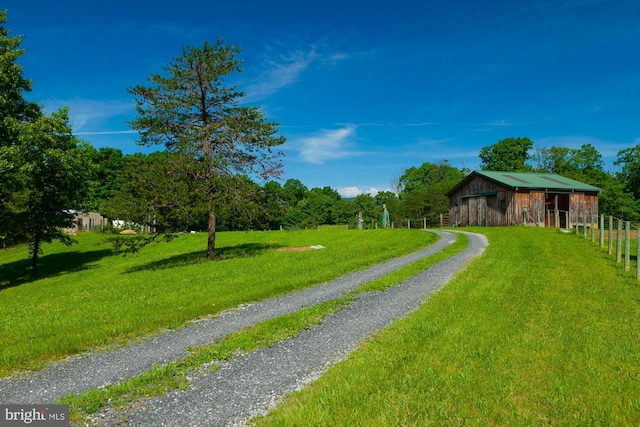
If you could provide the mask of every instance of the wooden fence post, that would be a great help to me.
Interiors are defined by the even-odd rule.
[[[587,226],[586,213],[587,212],[583,212],[583,236],[586,240],[588,233]]]
[[[592,213],[590,214],[591,218],[591,232],[592,242],[595,242],[595,236],[596,222],[594,222],[594,214]]]
[[[625,225],[625,270],[628,271],[630,270],[630,222],[626,220]]]
[[[599,229],[600,233],[600,247],[603,248],[604,248],[604,216],[602,213],[600,216],[600,225]]]
[[[568,232],[570,228],[569,223],[569,213],[567,210],[565,213],[566,227],[566,228]],[[558,218],[559,220],[559,216],[558,214]]]
[[[427,222],[426,218],[427,217],[423,218],[423,229],[425,229],[426,231],[427,227]]]
[[[622,222],[619,218],[617,221],[617,232],[616,239],[617,237],[616,248],[616,259],[617,263],[621,263],[622,257]]]
[[[613,218],[610,214],[609,218],[608,237],[608,254],[612,256],[613,250],[612,252],[613,236]]]

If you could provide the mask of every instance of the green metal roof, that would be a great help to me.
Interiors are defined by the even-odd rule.
[[[557,190],[576,191],[603,191],[600,188],[571,179],[555,174],[543,173],[507,172],[485,171],[475,171],[471,174],[477,174],[507,186],[517,188],[528,188]]]

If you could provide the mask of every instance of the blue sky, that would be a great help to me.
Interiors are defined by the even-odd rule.
[[[126,122],[135,118],[135,103],[127,88],[145,82],[150,73],[161,72],[184,45],[197,46],[222,36],[226,43],[241,46],[244,72],[234,80],[247,95],[246,102],[261,107],[269,119],[280,123],[280,133],[287,138],[284,179],[297,178],[310,188],[329,186],[346,196],[389,189],[407,167],[446,160],[456,167],[479,168],[478,150],[507,137],[530,137],[538,148],[556,146],[575,148],[590,142],[603,156],[609,171],[619,150],[640,144],[640,4],[637,0],[471,1],[270,1],[111,1],[107,2],[31,0],[3,0],[0,7],[9,11],[7,27],[16,35],[23,35],[26,53],[21,59],[25,77],[33,79],[33,91],[29,96],[50,111],[69,105],[74,132],[96,147],[115,147],[126,153],[142,151]]]

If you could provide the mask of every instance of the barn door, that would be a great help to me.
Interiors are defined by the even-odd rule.
[[[487,226],[487,198],[484,196],[479,196],[476,200],[476,224],[480,226]]]

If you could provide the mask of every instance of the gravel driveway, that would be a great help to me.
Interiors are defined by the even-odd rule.
[[[263,413],[285,395],[317,377],[330,365],[345,358],[356,346],[358,342],[383,327],[415,310],[424,296],[445,284],[471,259],[481,254],[487,244],[485,236],[467,233],[471,241],[464,251],[439,263],[387,292],[363,293],[345,309],[326,318],[322,324],[302,332],[296,339],[288,339],[270,348],[260,350],[224,364],[219,371],[199,373],[192,380],[192,384],[186,391],[175,391],[159,398],[150,399],[125,412],[108,410],[95,416],[96,425],[117,425],[125,418],[128,426],[208,426],[241,425],[252,416]],[[442,237],[436,244],[415,253],[389,261],[312,288],[242,307],[213,318],[204,319],[178,331],[169,331],[112,352],[93,353],[55,364],[46,370],[22,378],[14,377],[0,380],[0,403],[49,403],[71,392],[78,392],[116,382],[186,355],[187,348],[207,344],[230,333],[270,318],[297,311],[304,307],[337,298],[365,283],[441,250],[455,240],[455,233],[432,231]]]

